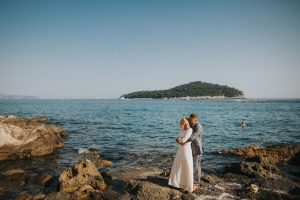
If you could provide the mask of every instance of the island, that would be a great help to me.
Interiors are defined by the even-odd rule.
[[[244,92],[241,91],[235,88],[230,87],[222,85],[209,83],[198,81],[193,82],[186,84],[181,85],[170,89],[164,90],[142,91],[134,92],[122,95],[119,99],[166,99],[171,98],[192,99],[224,99],[229,98],[242,99],[246,98]]]

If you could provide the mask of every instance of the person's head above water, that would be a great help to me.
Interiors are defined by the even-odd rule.
[[[241,126],[243,127],[248,126],[244,123],[246,122],[242,122]]]

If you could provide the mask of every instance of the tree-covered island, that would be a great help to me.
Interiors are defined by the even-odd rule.
[[[199,81],[195,81],[197,82],[193,82],[186,84],[181,85],[170,89],[164,90],[144,91],[140,91],[122,95],[121,98],[132,99],[140,99],[145,98],[149,99],[174,98],[182,98],[197,99],[216,98],[220,99],[227,98],[245,98],[244,93],[237,89],[230,87],[217,84],[208,83]]]

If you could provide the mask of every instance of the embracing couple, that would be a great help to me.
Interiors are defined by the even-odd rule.
[[[200,164],[202,156],[203,151],[202,144],[202,136],[203,130],[202,125],[198,121],[198,117],[196,113],[192,113],[189,118],[185,118],[185,117],[180,120],[180,126],[181,128],[177,136],[176,140],[179,145],[179,149],[178,150],[172,167],[169,181],[169,185],[173,186],[180,189],[180,191],[184,192],[189,191],[187,192],[192,192],[199,188],[200,184],[201,174],[201,168]]]

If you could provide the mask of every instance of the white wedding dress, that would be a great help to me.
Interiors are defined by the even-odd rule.
[[[190,192],[193,192],[193,159],[192,155],[191,142],[187,142],[184,146],[179,145],[179,148],[175,157],[175,159],[172,167],[169,181],[169,185],[171,185],[178,188],[182,188]],[[192,129],[190,128],[186,130],[181,129],[178,134],[177,139],[178,137],[179,142],[185,142],[188,140],[192,133]]]

